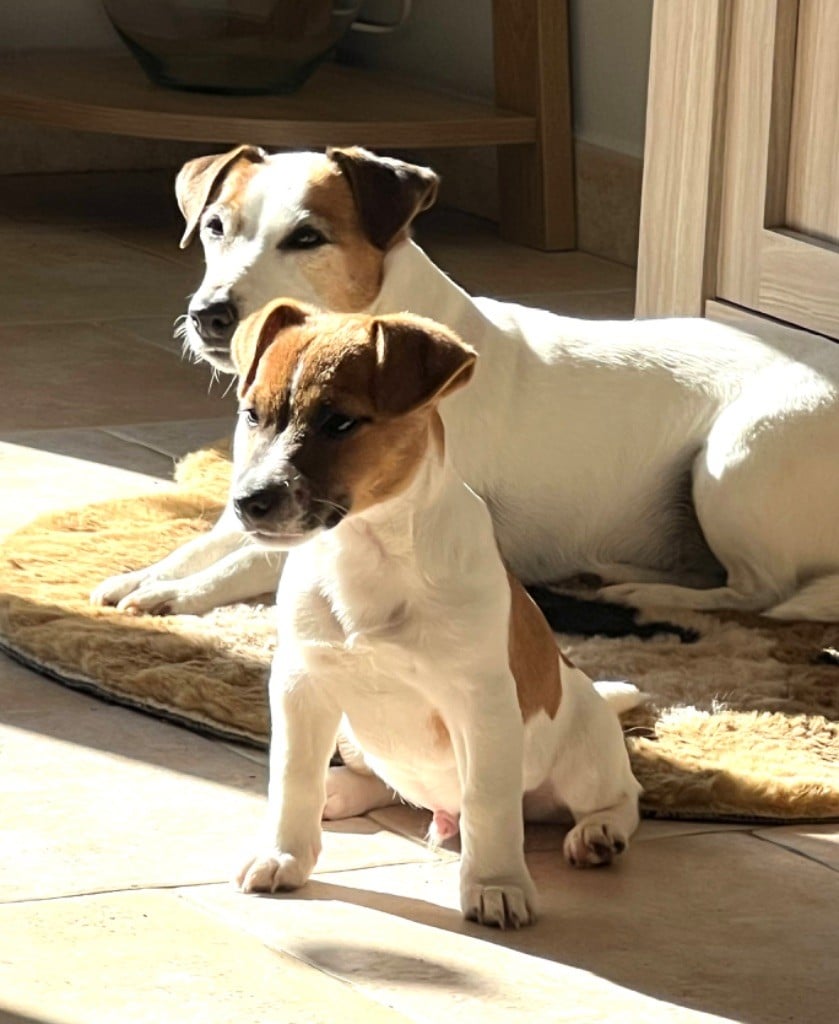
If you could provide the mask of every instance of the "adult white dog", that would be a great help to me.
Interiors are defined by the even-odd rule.
[[[603,578],[602,596],[625,603],[702,609],[739,608],[788,619],[839,620],[839,475],[832,464],[839,447],[839,348],[819,339],[773,345],[713,322],[697,319],[594,323],[487,299],[473,299],[440,271],[408,235],[412,219],[434,202],[438,180],[432,171],[356,149],[270,155],[257,148],[243,145],[226,154],[191,161],[180,172],[176,192],[187,223],[183,246],[199,232],[206,255],[206,276],[191,302],[184,335],[193,351],[222,371],[233,372],[228,345],[238,321],[274,298],[285,295],[336,311],[410,312],[448,324],[481,354],[474,385],[443,403],[442,411],[454,460],[464,479],[488,502],[502,554],[512,571],[526,582],[559,580],[582,572]],[[228,510],[213,531],[153,567],[111,579],[97,589],[94,600],[139,612],[194,612],[273,589],[281,566],[247,540]]]

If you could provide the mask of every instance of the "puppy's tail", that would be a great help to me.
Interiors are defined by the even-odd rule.
[[[647,699],[646,695],[630,682],[593,682],[594,689],[609,705],[618,715],[637,707]]]

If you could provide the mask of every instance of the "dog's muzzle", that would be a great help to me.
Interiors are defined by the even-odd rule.
[[[233,498],[233,507],[244,529],[264,544],[283,547],[296,545],[315,533],[332,528],[342,521],[347,512],[344,507],[336,503],[319,500],[313,496],[309,482],[297,473],[294,478],[265,485],[241,486]]]
[[[213,355],[222,361],[229,360],[230,344],[239,322],[239,314],[236,305],[231,301],[215,301],[203,306],[190,306],[188,313],[191,328],[201,343],[203,355],[213,362]]]
[[[244,528],[259,537],[284,536],[295,535],[305,530],[304,523],[310,499],[309,487],[301,477],[292,482],[284,481],[241,491],[233,496],[233,507]]]

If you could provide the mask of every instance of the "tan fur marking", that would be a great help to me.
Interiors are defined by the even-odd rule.
[[[240,160],[235,163],[227,173],[222,184],[215,202],[230,209],[233,214],[234,220],[231,226],[230,235],[238,234],[238,212],[242,204],[244,194],[253,177],[260,169],[260,165],[246,160]]]
[[[508,573],[508,579],[511,592],[511,606],[509,630],[509,655],[510,667],[516,682],[517,694],[523,721],[527,721],[542,709],[553,719],[558,711],[562,692],[558,652],[553,635],[539,609],[518,580]]]
[[[561,648],[559,651],[559,656],[563,664],[570,669],[573,669],[577,667],[576,665],[564,651]]]
[[[429,723],[435,746],[446,748],[451,748],[451,739],[449,731],[442,718],[437,712],[433,712],[430,718]]]
[[[432,441],[438,456],[442,459],[445,453],[445,430],[442,418],[436,408],[431,418],[430,426]]]
[[[357,312],[369,306],[377,295],[381,285],[384,254],[368,240],[363,230],[349,184],[336,166],[330,163],[312,177],[305,198],[305,205],[315,216],[323,219],[329,226],[331,244],[311,251],[301,262],[303,271],[328,308],[345,312]]]
[[[296,469],[307,479],[317,500],[337,503],[356,513],[397,495],[409,485],[431,445],[440,446],[442,425],[435,411],[434,396],[440,389],[450,390],[454,383],[429,378],[426,404],[402,413],[381,411],[391,396],[380,396],[381,354],[379,350],[379,326],[384,322],[410,326],[416,333],[425,323],[409,316],[386,318],[311,313],[303,323],[285,327],[263,351],[244,401],[256,409],[263,423],[272,421],[287,401],[292,377],[296,380],[290,426],[299,443],[291,458]],[[244,373],[261,328],[277,307],[294,305],[281,299],[245,322],[233,343],[233,356],[240,373]],[[313,425],[324,407],[364,421],[351,436],[340,440],[324,437]],[[390,373],[406,377],[419,376],[420,371],[412,360],[417,352],[402,345],[391,346],[388,357],[406,365],[387,366]],[[452,336],[446,335],[450,347],[458,347],[468,368],[474,361],[474,354]],[[439,345],[443,330],[428,324],[429,336]],[[415,387],[426,386],[420,376]]]
[[[273,416],[287,394],[292,376],[300,366],[294,399],[293,421],[301,428],[302,442],[294,464],[315,486],[317,495],[348,505],[356,513],[398,494],[407,487],[428,447],[427,417],[418,415],[378,421],[371,393],[375,356],[367,324],[354,318],[318,318],[316,328],[308,325],[283,331],[282,343],[271,346],[262,359],[249,398],[265,417]],[[324,439],[305,429],[325,404],[348,415],[370,419],[354,436],[343,441]],[[323,333],[323,319],[331,319],[329,332]]]
[[[255,163],[261,163],[265,156],[263,151],[254,146],[242,145],[222,154],[197,158],[188,162],[183,166],[176,179],[176,198],[187,225],[179,246],[185,248],[193,238],[204,210],[213,200],[214,193],[218,193],[235,168],[253,167]]]

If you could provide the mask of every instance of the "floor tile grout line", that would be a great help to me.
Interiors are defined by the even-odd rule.
[[[635,289],[627,287],[603,290],[576,290],[559,292],[554,290],[530,292],[513,292],[496,296],[497,301],[506,301],[521,304],[523,299],[542,299],[549,300],[557,304],[561,303],[563,299],[576,298],[624,296],[635,295]],[[579,317],[584,320],[588,317]]]
[[[198,882],[163,883],[111,888],[95,889],[83,892],[72,892],[40,897],[26,897],[10,899],[4,899],[0,896],[0,908],[7,906],[17,906],[29,904],[40,904],[68,900],[79,900],[91,897],[136,893],[165,891],[176,891],[180,889],[194,889],[229,884],[229,879],[223,879]]]
[[[99,237],[121,246],[154,258],[170,265],[183,266],[183,262],[175,255],[169,256],[139,243],[129,240],[117,233],[112,229],[105,229],[97,225],[88,225],[81,223],[64,224],[58,226],[42,221],[10,218],[10,222],[4,225],[0,222],[0,228],[21,229],[36,229],[73,232],[78,231],[88,237]],[[119,226],[130,231],[135,226],[130,224],[124,224]]]
[[[124,443],[139,447],[144,450],[164,457],[172,463],[171,467],[173,470],[184,456],[177,456],[156,446],[151,441],[145,441],[139,438],[127,436],[125,433],[120,433],[120,425],[113,426],[105,426],[97,428],[102,432],[111,437]]]
[[[238,893],[228,877],[198,882],[153,883],[135,886],[94,889],[83,892],[71,892],[39,897],[26,897],[7,899],[0,897],[0,907],[48,903],[63,900],[73,900],[91,897],[147,892],[168,892],[224,886]],[[410,865],[449,864],[450,860],[435,856],[429,860],[396,860],[339,867],[315,872],[310,880],[316,883],[321,875],[335,876],[382,868],[395,868]],[[383,826],[384,830],[399,838],[408,838],[387,828]],[[287,895],[279,891],[270,895],[275,896]]]
[[[839,873],[839,868],[827,864],[822,860],[804,851],[797,848],[778,843],[767,836],[760,835],[756,831],[747,833],[760,841],[761,841],[772,845],[786,852],[800,857],[818,865],[833,873]]]
[[[121,321],[130,320],[160,319],[155,317],[130,312],[126,312],[111,316],[104,316],[100,314],[92,317],[73,317],[50,319],[19,319],[15,318],[7,320],[0,318],[0,328],[13,327],[56,327],[86,324],[93,327],[107,327],[120,330],[128,337],[151,344],[158,344],[119,326]],[[174,355],[180,355],[168,346],[161,346]]]
[[[182,267],[184,266],[183,262],[176,255],[170,256],[147,247],[140,243],[127,240],[117,234],[99,229],[94,229],[99,234],[145,255],[150,255],[171,265]]]

